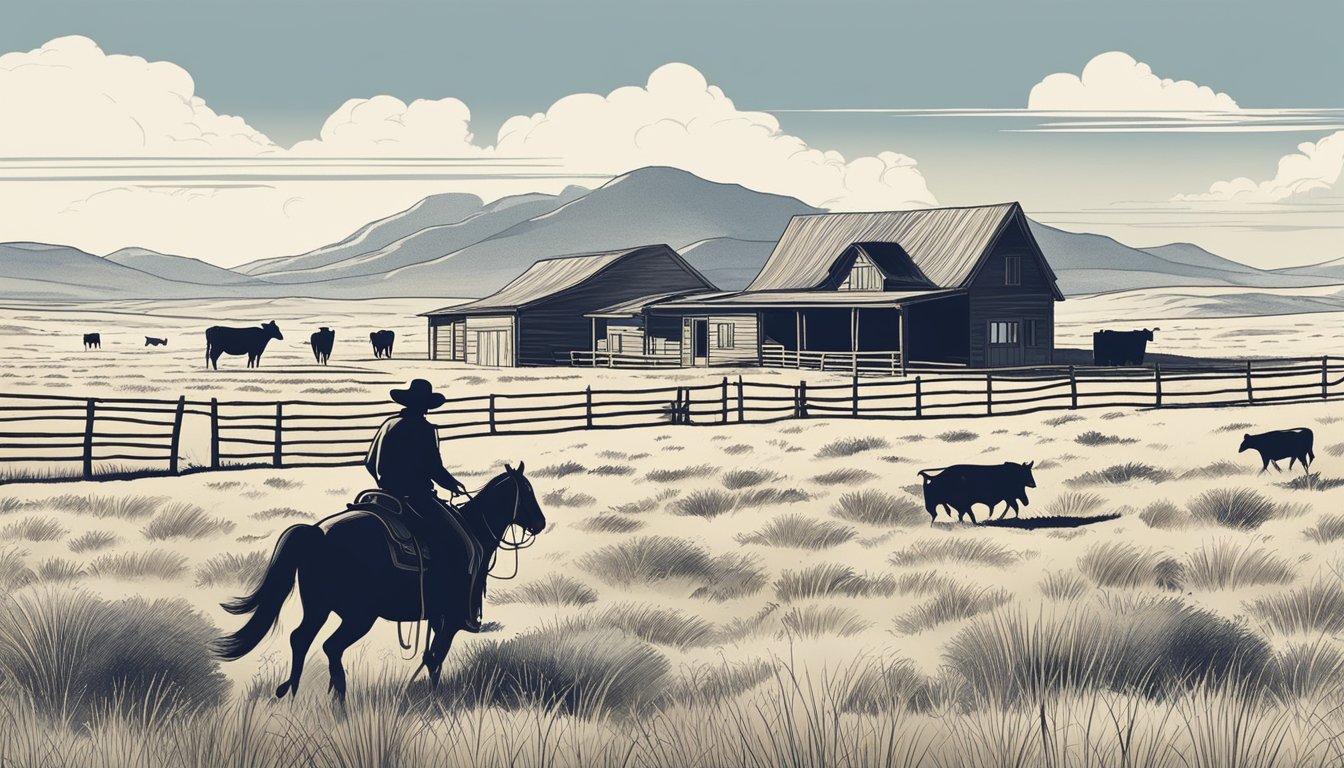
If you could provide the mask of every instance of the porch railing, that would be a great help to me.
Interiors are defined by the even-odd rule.
[[[902,357],[900,351],[824,351],[792,350],[777,344],[764,344],[761,353],[761,365],[766,367],[789,368],[858,373],[898,375],[904,373]]]
[[[620,368],[672,368],[681,366],[680,352],[638,353],[611,352],[604,350],[591,351],[583,350],[576,350],[570,352],[570,362],[573,366]]]

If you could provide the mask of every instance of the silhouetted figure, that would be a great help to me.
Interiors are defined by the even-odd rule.
[[[324,326],[310,335],[310,343],[316,362],[320,364],[326,365],[329,360],[334,344],[334,330]]]
[[[391,358],[395,339],[395,332],[393,331],[384,329],[370,333],[370,339],[373,349],[376,358]]]
[[[1313,449],[1314,435],[1311,429],[1303,427],[1287,430],[1272,431],[1255,435],[1245,434],[1238,453],[1253,449],[1258,452],[1262,460],[1262,474],[1272,463],[1277,472],[1282,470],[1276,461],[1286,458],[1290,460],[1289,471],[1293,468],[1295,462],[1300,462],[1307,471],[1315,456]]]
[[[987,519],[991,519],[996,505],[1000,502],[1008,503],[1001,517],[1006,517],[1010,509],[1018,516],[1018,502],[1029,505],[1026,488],[1036,488],[1032,469],[1034,462],[1023,463],[1005,462],[999,465],[978,465],[966,464],[949,466],[940,470],[922,470],[918,473],[922,479],[925,505],[933,523],[936,519],[938,506],[945,506],[957,512],[959,521],[968,516],[976,523],[973,507],[976,503],[985,504],[989,509]]]
[[[283,336],[274,320],[257,327],[239,328],[235,327],[213,326],[206,330],[206,360],[208,365],[217,370],[217,361],[222,354],[239,355],[247,355],[247,368],[258,367],[260,359],[270,339],[282,340]]]
[[[1153,340],[1154,333],[1158,328],[1129,331],[1118,331],[1104,330],[1093,333],[1094,365],[1103,366],[1140,365],[1144,362],[1147,343]]]
[[[251,594],[222,605],[232,614],[253,614],[241,629],[210,644],[216,656],[235,660],[250,652],[269,633],[298,577],[303,619],[290,635],[292,663],[290,678],[276,689],[277,698],[297,691],[307,651],[332,611],[340,615],[341,624],[323,644],[330,668],[330,688],[342,702],[347,688],[342,656],[347,648],[367,633],[378,618],[394,621],[417,621],[423,614],[430,628],[423,659],[433,688],[437,686],[442,666],[456,633],[465,628],[462,623],[475,584],[459,565],[469,554],[460,544],[434,553],[434,565],[424,574],[398,567],[390,549],[385,522],[372,512],[352,510],[329,517],[321,523],[293,525],[281,534],[261,584]],[[509,526],[521,526],[525,538],[540,533],[547,524],[521,463],[516,470],[508,466],[460,509],[463,517],[478,521],[482,562],[490,562]]]
[[[100,333],[85,333],[83,336],[83,344],[85,349],[87,350],[91,348],[100,348],[101,344],[101,340]]]
[[[145,336],[145,346],[166,346],[168,342],[166,338],[158,338]]]

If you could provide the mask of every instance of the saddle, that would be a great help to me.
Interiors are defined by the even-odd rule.
[[[360,492],[347,507],[347,512],[372,516],[381,521],[386,532],[386,539],[393,564],[399,569],[418,573],[423,569],[428,570],[431,564],[432,556],[428,543],[419,540],[406,519],[408,514],[399,498],[380,490],[374,489]]]

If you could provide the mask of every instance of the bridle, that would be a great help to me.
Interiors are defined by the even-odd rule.
[[[515,579],[519,575],[520,559],[519,551],[531,547],[535,542],[537,534],[530,532],[518,522],[521,503],[521,482],[516,475],[510,475],[516,490],[512,514],[509,522],[501,532],[490,562],[487,566],[487,577],[503,581]],[[493,572],[500,551],[511,552],[514,560],[512,573],[507,576],[497,576]],[[480,488],[474,492],[468,491],[463,494],[470,500],[474,500],[476,494],[485,488]],[[522,532],[515,538],[505,537],[512,528]]]

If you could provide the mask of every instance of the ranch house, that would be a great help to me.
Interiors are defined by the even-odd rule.
[[[430,358],[486,366],[510,366],[571,364],[572,353],[605,347],[606,339],[596,339],[597,324],[585,315],[615,303],[631,301],[652,295],[666,296],[709,291],[716,288],[668,245],[657,244],[616,251],[541,260],[496,293],[485,298],[424,313],[428,321]]]
[[[794,216],[760,273],[745,291],[684,293],[635,297],[588,312],[594,326],[591,363],[695,366],[748,365],[900,372],[910,363],[995,367],[1052,363],[1054,345],[1054,302],[1063,300],[1055,276],[1032,235],[1019,203],[888,212]]]

